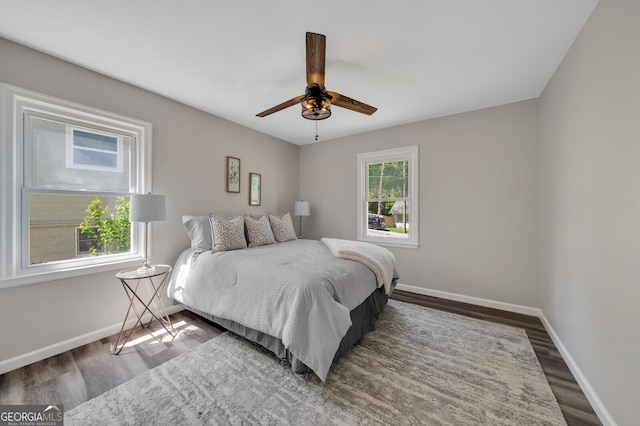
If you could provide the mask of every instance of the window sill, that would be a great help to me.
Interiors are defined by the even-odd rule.
[[[0,279],[0,289],[15,287],[52,281],[113,271],[135,266],[140,265],[143,259],[139,257],[128,257],[116,259],[110,262],[103,262],[98,264],[77,266],[51,271],[25,271],[22,275]]]
[[[410,249],[418,249],[420,244],[412,242],[399,242],[387,239],[360,238],[359,240],[365,242],[387,247],[403,248]]]

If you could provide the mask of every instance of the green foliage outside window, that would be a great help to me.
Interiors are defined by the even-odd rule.
[[[368,197],[371,199],[395,199],[404,198],[409,191],[408,166],[408,161],[401,161],[378,163],[370,164],[368,174],[369,181],[368,186]]]
[[[408,218],[406,213],[394,211],[394,205],[398,202],[405,200],[409,191],[409,162],[405,160],[400,161],[373,163],[368,165],[368,213],[383,216],[390,216],[395,215],[399,222],[408,223]],[[408,229],[404,228],[387,227],[386,229],[392,232],[406,233]]]
[[[409,190],[408,179],[408,161],[396,161],[394,162],[374,163],[369,165],[368,176],[368,198],[369,196],[368,210],[370,214],[391,215],[390,210],[393,206],[395,201],[399,199],[404,199]],[[376,199],[378,201],[370,201]]]
[[[108,205],[103,208],[103,202],[98,196],[88,204],[86,211],[87,215],[79,227],[81,231],[89,238],[94,240],[90,248],[90,252],[92,256],[96,256],[102,253],[110,254],[129,251],[131,242],[130,239],[130,226],[129,217],[130,201],[124,197],[117,197],[113,213]]]

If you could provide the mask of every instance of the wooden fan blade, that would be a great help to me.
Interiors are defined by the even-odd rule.
[[[258,117],[264,117],[281,110],[285,109],[298,103],[305,97],[302,95],[291,99],[271,108],[257,114],[255,115]]]
[[[331,104],[337,106],[355,111],[356,112],[362,113],[367,115],[371,115],[377,111],[377,108],[363,103],[354,99],[348,97],[335,92],[328,91],[327,93],[332,97]]]
[[[310,87],[317,85],[324,90],[325,72],[326,46],[326,38],[324,35],[307,32],[306,35],[306,70],[307,86]]]

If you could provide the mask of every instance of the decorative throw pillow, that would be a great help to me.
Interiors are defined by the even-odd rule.
[[[280,218],[276,216],[270,215],[269,219],[275,240],[278,242],[284,242],[297,239],[294,227],[291,218],[289,211]]]
[[[191,241],[191,248],[197,252],[201,252],[211,250],[213,245],[211,226],[209,216],[190,216],[186,215],[182,217],[183,224]]]
[[[244,230],[244,216],[239,216],[228,220],[224,218],[216,216],[211,216],[210,219],[212,231],[213,247],[213,252],[226,251],[245,248],[247,247]]]
[[[245,224],[248,240],[248,247],[255,247],[272,244],[276,242],[272,231],[269,219],[263,215],[258,220],[254,219],[247,214],[245,217]]]

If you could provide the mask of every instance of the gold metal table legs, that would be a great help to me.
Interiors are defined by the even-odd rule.
[[[138,326],[148,328],[155,318],[173,338],[177,334],[166,311],[161,295],[161,291],[165,286],[170,275],[171,267],[164,265],[159,265],[152,271],[145,272],[138,269],[125,270],[116,275],[120,280],[124,290],[130,302],[120,331],[115,343],[111,347],[111,352],[116,355],[121,352]],[[124,331],[132,310],[138,320],[130,330]],[[147,322],[142,320],[146,313],[151,314]],[[154,278],[161,279],[159,284],[154,283]],[[144,288],[147,288],[148,298],[144,293]]]

